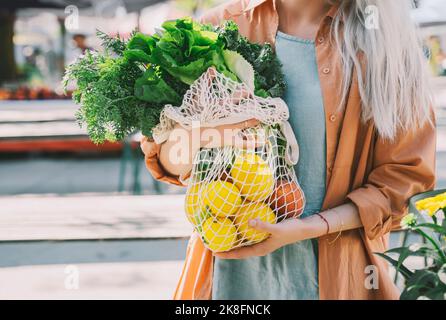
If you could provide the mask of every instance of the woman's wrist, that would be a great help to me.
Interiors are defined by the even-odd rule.
[[[327,235],[330,231],[330,226],[328,221],[327,223],[327,220],[322,219],[318,216],[313,216],[314,221],[313,232],[315,238],[318,238],[322,236]],[[321,216],[323,217],[322,213]]]
[[[306,239],[318,238],[326,234],[327,234],[327,226],[326,222],[317,215],[312,215],[310,216],[302,219],[302,220],[304,227],[304,234]]]

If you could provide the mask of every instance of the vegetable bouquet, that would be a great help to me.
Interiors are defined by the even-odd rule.
[[[269,44],[253,44],[239,34],[237,25],[231,21],[226,22],[220,27],[195,22],[189,18],[165,22],[156,34],[150,36],[135,31],[127,42],[118,37],[111,37],[99,31],[98,35],[102,40],[104,52],[88,51],[67,68],[64,80],[65,89],[73,81],[76,87],[73,93],[73,100],[82,107],[76,115],[80,124],[85,124],[90,138],[96,143],[101,143],[107,140],[121,140],[128,134],[136,130],[141,130],[143,135],[152,136],[152,130],[159,122],[160,114],[165,104],[180,105],[187,90],[209,67],[215,67],[216,70],[232,80],[242,82],[247,75],[253,74],[255,95],[263,97],[282,97],[285,86],[280,64]]]
[[[260,126],[243,130],[239,133],[242,139],[260,142],[251,149],[240,149],[235,147],[203,148],[196,154],[188,183],[185,201],[186,216],[209,249],[218,252],[256,243],[265,240],[269,235],[252,229],[248,224],[249,220],[257,218],[270,223],[277,223],[285,219],[298,217],[303,211],[305,199],[293,169],[298,159],[298,145],[290,126],[287,121],[289,116],[288,108],[281,98],[284,92],[285,84],[280,63],[270,45],[252,43],[240,35],[236,23],[228,21],[218,27],[198,23],[187,18],[165,22],[155,35],[147,35],[137,32],[126,41],[99,33],[103,41],[104,53],[88,52],[67,68],[65,85],[74,80],[77,86],[73,93],[74,101],[80,105],[78,117],[81,124],[85,124],[92,140],[98,144],[108,140],[120,140],[133,131],[140,130],[143,135],[151,137],[158,143],[165,142],[175,124],[179,124],[185,128],[191,128],[196,121],[207,127],[240,122],[254,118],[260,121]]]

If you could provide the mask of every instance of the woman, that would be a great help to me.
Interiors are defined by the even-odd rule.
[[[240,32],[252,41],[272,43],[282,63],[288,87],[284,98],[290,109],[290,121],[300,145],[301,157],[296,169],[299,180],[307,197],[307,205],[303,217],[272,226],[255,220],[250,222],[252,227],[270,232],[270,238],[259,244],[212,256],[196,236],[191,237],[184,269],[175,297],[181,299],[251,299],[397,299],[399,295],[388,274],[386,263],[373,253],[386,251],[390,231],[398,227],[410,196],[434,187],[435,147],[435,130],[425,69],[426,63],[409,15],[408,1],[363,0],[349,1],[305,0],[260,0],[254,1],[234,0],[206,13],[202,21],[218,24],[224,19],[233,19],[239,26]],[[144,139],[142,144],[148,169],[158,179],[180,185],[178,177],[186,175],[190,168],[191,151],[182,165],[175,164],[168,158],[176,143],[169,141],[160,146]],[[237,130],[255,124],[255,120],[230,127]],[[199,147],[207,143],[200,140]]]

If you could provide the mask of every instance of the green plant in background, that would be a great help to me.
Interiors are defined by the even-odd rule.
[[[195,22],[190,17],[162,23],[162,30],[153,35],[146,35],[135,31],[127,42],[118,37],[110,37],[98,31],[98,37],[102,39],[103,53],[88,51],[67,68],[63,83],[66,89],[71,81],[77,85],[73,93],[73,100],[81,106],[77,115],[80,124],[86,124],[87,130],[93,142],[101,143],[107,140],[121,140],[128,134],[139,129],[143,135],[151,137],[153,128],[159,123],[159,117],[164,105],[169,104],[177,106],[181,104],[183,97],[190,85],[202,75],[209,67],[213,67],[218,71],[234,81],[244,82],[260,97],[278,97],[283,95],[285,85],[280,63],[269,44],[262,45],[249,43],[247,39],[239,35],[237,25],[233,22],[227,22],[220,27]]]
[[[420,235],[426,240],[423,244],[414,244],[392,249],[383,254],[376,253],[391,263],[403,277],[405,281],[405,287],[400,298],[405,300],[422,299],[446,300],[446,219],[444,219],[446,208],[446,192],[436,196],[423,199],[416,202],[417,214],[411,213],[407,215],[402,219],[401,224],[402,228],[407,229]],[[403,263],[410,257],[423,257],[428,262],[425,268],[413,271],[406,267]],[[394,254],[398,255],[398,259],[391,258]]]

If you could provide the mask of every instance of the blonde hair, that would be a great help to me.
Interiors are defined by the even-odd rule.
[[[419,128],[428,121],[432,124],[431,114],[432,96],[430,89],[427,62],[422,49],[422,44],[415,26],[410,16],[410,10],[411,6],[409,0],[343,0],[335,1],[339,6],[339,12],[334,18],[331,30],[341,56],[344,73],[344,78],[342,86],[342,106],[346,100],[355,71],[358,79],[359,90],[362,101],[362,121],[372,120],[380,136],[393,140],[399,130],[407,130]],[[368,25],[368,18],[374,19],[375,25]],[[369,16],[375,14],[374,18]]]

